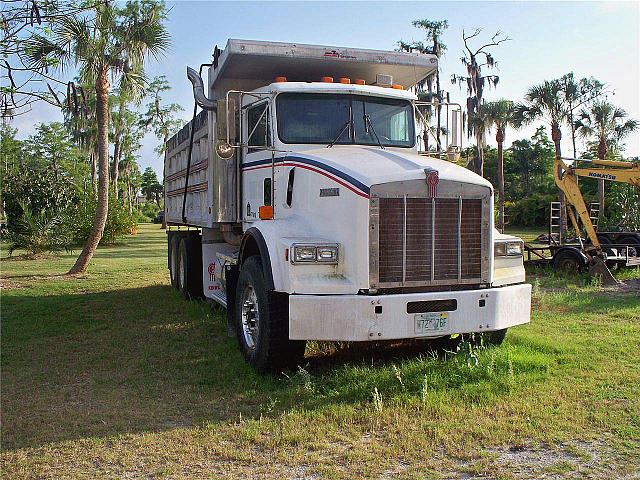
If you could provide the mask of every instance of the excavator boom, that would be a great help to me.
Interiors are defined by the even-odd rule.
[[[572,208],[580,219],[595,250],[596,255],[592,257],[592,266],[596,265],[596,273],[602,274],[605,279],[609,277],[610,282],[615,280],[602,260],[602,247],[590,218],[589,212],[586,205],[578,184],[578,177],[584,177],[618,182],[640,187],[640,164],[620,161],[596,160],[576,160],[576,162],[589,162],[594,166],[584,167],[577,167],[566,164],[562,158],[554,158],[554,173],[555,183],[565,195],[567,204]],[[577,221],[572,210],[569,210],[569,217],[575,230],[579,233]]]

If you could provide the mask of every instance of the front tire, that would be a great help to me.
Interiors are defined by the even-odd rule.
[[[240,348],[247,362],[259,373],[274,372],[294,368],[301,363],[304,357],[306,342],[290,340],[288,330],[288,295],[279,292],[267,291],[261,261],[258,256],[251,256],[242,264],[237,284],[235,312],[235,322],[236,334]]]

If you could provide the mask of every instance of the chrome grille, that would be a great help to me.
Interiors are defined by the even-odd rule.
[[[483,216],[483,198],[446,198],[410,197],[405,195],[388,198],[377,198],[372,204],[372,255],[377,255],[377,261],[372,261],[370,265],[375,271],[372,277],[376,287],[466,283],[481,283],[488,260],[483,229],[488,230],[488,223]]]

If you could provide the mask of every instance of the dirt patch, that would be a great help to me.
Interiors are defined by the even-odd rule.
[[[5,290],[19,288],[25,286],[18,283],[14,282],[4,278],[0,278],[0,290]]]
[[[601,478],[607,472],[611,472],[612,463],[611,459],[612,451],[606,444],[600,441],[589,442],[583,441],[572,441],[556,445],[542,444],[536,446],[520,444],[501,448],[489,449],[488,453],[495,455],[496,463],[503,465],[517,479],[566,479],[579,477],[588,478]]]
[[[615,295],[633,295],[640,296],[640,279],[629,279],[617,285],[603,288],[603,291],[609,292]]]

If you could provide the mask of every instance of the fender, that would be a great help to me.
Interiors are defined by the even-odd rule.
[[[585,267],[588,263],[588,259],[584,253],[582,252],[580,248],[571,246],[563,246],[557,250],[554,256],[554,257],[560,253],[566,251],[570,252],[577,258],[581,259],[583,267]]]
[[[268,290],[275,290],[270,256],[268,247],[262,234],[259,229],[255,227],[247,229],[242,239],[240,248],[238,265],[242,265],[245,260],[249,256],[259,253],[262,261],[263,273]],[[256,252],[253,248],[252,242],[249,240],[253,240],[257,246],[258,251]]]

